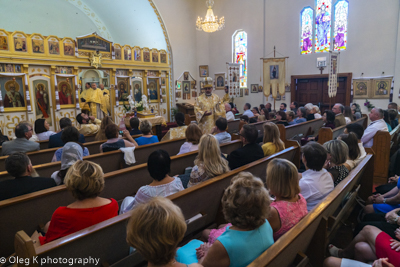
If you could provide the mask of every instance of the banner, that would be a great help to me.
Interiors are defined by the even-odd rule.
[[[330,52],[330,58],[329,73],[328,94],[329,98],[331,98],[336,97],[337,91],[337,83],[338,63],[338,53],[334,52]]]
[[[285,77],[286,73],[285,64],[285,58],[268,58],[264,59],[263,66],[263,78],[264,94],[267,98],[272,92],[272,96],[275,100],[277,98],[278,94],[282,96],[285,95],[285,82],[286,78]]]
[[[238,63],[227,63],[227,67],[228,71],[227,70],[228,76],[228,80],[229,94],[230,98],[235,97],[239,97],[240,87],[240,64]]]

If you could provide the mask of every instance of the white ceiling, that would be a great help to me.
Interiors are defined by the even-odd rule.
[[[100,35],[109,40],[122,45],[128,44],[132,46],[136,46],[163,49],[167,50],[164,34],[158,19],[153,9],[148,0],[74,0],[0,0],[0,4],[2,12],[0,19],[0,27],[8,31],[22,31],[26,33],[39,33],[43,35],[55,35],[59,37],[74,37],[85,35],[96,31]]]

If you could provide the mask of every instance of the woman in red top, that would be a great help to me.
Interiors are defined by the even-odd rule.
[[[45,236],[40,236],[39,238],[41,245],[73,233],[118,215],[118,203],[113,199],[102,198],[98,196],[102,191],[104,187],[104,175],[100,166],[90,161],[77,161],[68,171],[65,178],[65,184],[67,188],[72,194],[76,201],[66,207],[60,207],[53,213],[51,221],[48,224],[48,229]]]

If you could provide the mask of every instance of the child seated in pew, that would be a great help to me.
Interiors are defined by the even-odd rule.
[[[400,266],[400,242],[390,237],[389,235],[375,227],[367,225],[363,229],[345,249],[340,249],[331,244],[329,246],[329,251],[332,257],[327,258],[324,262],[324,267],[366,267],[370,266],[381,267],[383,266],[388,267],[392,266],[395,267]],[[396,238],[400,241],[400,227],[395,232]],[[365,263],[375,261],[372,265]],[[374,260],[381,259],[380,263]]]
[[[153,179],[153,182],[148,185],[140,187],[138,191],[134,197],[130,196],[126,197],[121,204],[120,213],[121,214],[125,213],[133,209],[136,205],[145,203],[149,202],[153,198],[159,196],[166,197],[182,190],[184,190],[181,180],[177,177],[169,177],[171,160],[167,152],[163,150],[156,150],[150,154],[147,164],[150,175]]]
[[[300,190],[296,165],[285,159],[273,159],[267,166],[266,185],[271,195],[275,196],[275,200],[271,204],[271,213],[268,219],[274,232],[274,239],[275,241],[298,223],[301,219],[307,215],[307,203],[303,196],[300,194]]]
[[[118,215],[118,203],[113,199],[98,197],[104,188],[104,173],[99,165],[89,161],[77,161],[74,165],[70,167],[65,178],[65,183],[67,190],[71,192],[76,201],[65,207],[59,207],[53,214],[50,222],[47,223],[44,230],[45,236],[39,235],[39,240],[41,245],[76,232],[83,229],[111,218]]]
[[[219,144],[216,138],[213,135],[209,134],[201,136],[199,147],[199,152],[194,162],[195,165],[192,169],[187,187],[190,187],[212,178],[230,171],[227,160],[222,157]]]
[[[250,172],[241,172],[231,180],[230,186],[226,189],[222,198],[222,207],[224,216],[226,221],[232,224],[232,226],[228,226],[225,231],[212,245],[208,243],[204,243],[198,240],[193,240],[184,246],[178,249],[176,259],[179,262],[189,264],[198,262],[204,266],[217,266],[221,267],[236,266],[247,266],[274,243],[273,236],[273,231],[267,219],[270,212],[270,197],[261,180],[255,177]]]
[[[276,124],[271,122],[268,122],[263,125],[264,131],[263,143],[262,147],[264,154],[265,157],[269,156],[285,149],[285,145],[281,139],[280,138],[280,133],[279,129]]]
[[[356,135],[356,134],[351,132],[350,134],[343,134],[338,137],[338,140],[341,140],[347,144],[349,151],[348,159],[347,160],[344,164],[349,171],[353,169],[365,158],[366,154],[362,155],[361,154],[360,148],[358,144],[358,139]]]
[[[328,153],[326,162],[324,166],[327,170],[332,176],[334,182],[334,186],[336,186],[344,179],[349,175],[349,171],[344,164],[347,160],[349,154],[349,150],[347,144],[340,140],[331,140],[323,144]]]
[[[187,227],[183,214],[179,207],[173,204],[171,200],[161,197],[155,197],[147,203],[138,206],[133,211],[127,226],[127,241],[129,245],[135,248],[148,262],[148,267],[159,266],[184,267],[189,267],[185,264],[180,263],[175,260],[175,255],[178,244],[184,237]],[[188,266],[190,267],[201,267],[202,265],[195,263]]]
[[[302,147],[302,160],[305,166],[306,170],[300,177],[299,183],[301,195],[306,199],[307,203],[307,208],[308,212],[321,202],[334,188],[332,176],[324,167],[325,162],[327,158],[327,150],[323,146],[315,142],[311,142],[306,145]]]
[[[80,134],[79,131],[75,127],[71,126],[64,128],[61,135],[61,139],[64,144],[70,143],[74,143],[82,148],[82,157],[89,156],[89,150],[85,147],[81,146],[83,145],[79,143]],[[56,150],[52,159],[52,163],[53,162],[61,161],[62,156],[65,145],[64,146]]]
[[[198,150],[198,145],[200,141],[201,135],[202,137],[202,132],[198,125],[194,123],[192,123],[186,128],[185,132],[186,138],[186,142],[182,145],[178,154],[176,155],[178,155]]]

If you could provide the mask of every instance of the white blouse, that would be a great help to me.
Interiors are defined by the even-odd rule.
[[[181,147],[179,153],[176,155],[178,155],[194,151],[198,150],[198,144],[195,145],[189,142],[185,142]]]
[[[52,135],[56,134],[55,132],[51,131],[47,131],[42,133],[36,134],[36,135],[39,141],[48,140],[50,139],[48,138]]]

